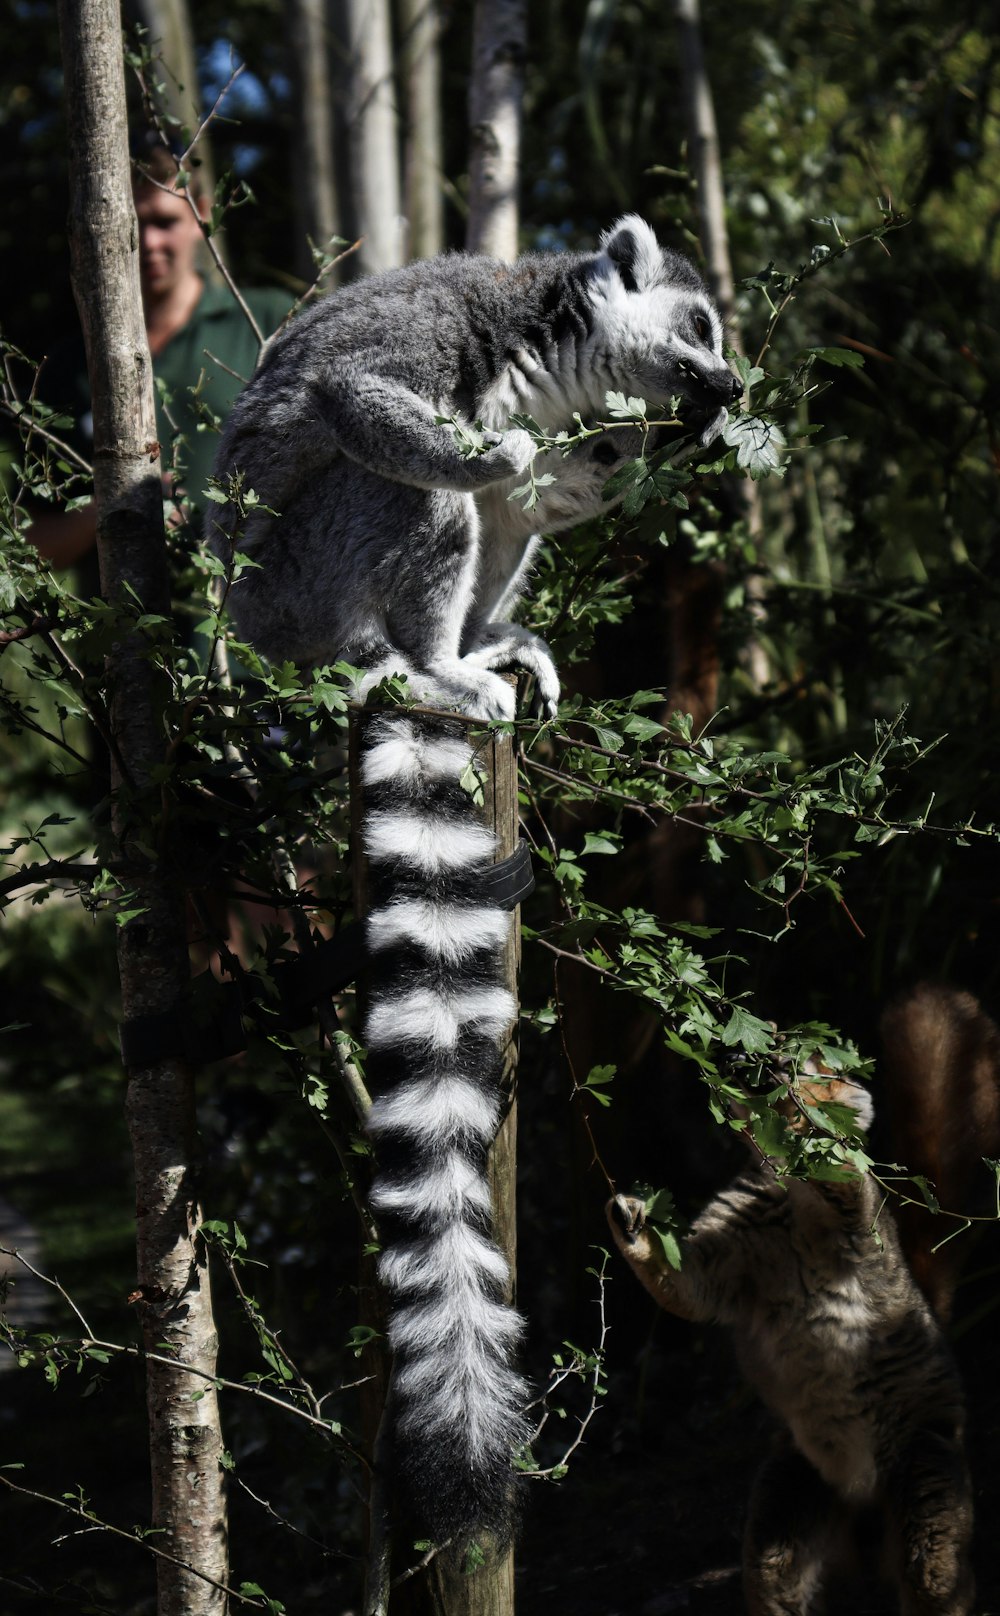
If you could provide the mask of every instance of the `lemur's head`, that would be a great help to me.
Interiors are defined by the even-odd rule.
[[[793,1134],[830,1133],[829,1106],[838,1107],[852,1116],[854,1121],[845,1124],[843,1131],[853,1136],[868,1134],[875,1115],[870,1091],[851,1077],[839,1077],[817,1055],[803,1063],[799,1073],[792,1073],[779,1059],[773,1075],[787,1083],[786,1092],[772,1106],[782,1117]],[[748,1094],[746,1103],[732,1100],[730,1107],[732,1117],[749,1125],[752,1112],[760,1104]],[[749,1144],[753,1138],[748,1126],[745,1133]]]
[[[636,215],[627,215],[603,235],[591,287],[595,311],[609,349],[619,358],[630,388],[651,403],[666,404],[673,396],[682,399],[682,417],[697,431],[700,444],[710,443],[725,425],[727,407],[738,397],[743,387],[722,356],[723,329],[719,313],[696,269],[685,257],[661,247],[649,225]]]

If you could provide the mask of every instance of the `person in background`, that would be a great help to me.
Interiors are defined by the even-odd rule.
[[[172,494],[183,490],[188,519],[204,508],[203,492],[211,472],[218,434],[204,425],[204,408],[223,418],[256,365],[260,345],[248,320],[227,286],[208,283],[197,266],[203,238],[200,221],[208,216],[210,204],[193,174],[188,189],[197,207],[197,216],[183,191],[176,187],[178,164],[167,148],[158,142],[139,156],[143,172],[134,171],[133,192],[139,230],[140,278],[147,333],[157,387],[156,409],[162,462]],[[39,397],[77,422],[71,442],[84,457],[92,457],[93,428],[83,335],[78,333],[46,362],[40,378]],[[88,556],[96,541],[96,512],[93,503],[74,512],[39,506],[27,535],[55,569],[78,564]],[[266,339],[287,316],[291,298],[281,289],[261,289],[242,294]],[[172,448],[174,477],[169,477]]]
[[[138,223],[140,285],[155,382],[157,427],[166,495],[175,503],[167,508],[170,524],[187,521],[198,536],[219,434],[205,423],[205,411],[223,419],[257,364],[260,346],[252,326],[226,284],[207,280],[198,266],[203,253],[201,221],[208,216],[210,203],[193,174],[188,188],[198,214],[176,183],[179,164],[159,141],[136,154],[142,169],[133,169],[133,196]],[[96,548],[96,508],[93,501],[74,512],[36,503],[26,536],[54,569],[75,567],[81,594],[99,594]],[[75,423],[62,434],[87,461],[93,458],[93,425],[85,346],[79,329],[43,365],[38,384],[38,398]],[[292,297],[280,288],[241,292],[266,340],[289,314]],[[201,897],[220,935],[239,924],[233,948],[250,956],[251,921],[227,914],[225,900],[208,890]],[[189,916],[189,939],[197,968],[204,968],[212,949],[206,945],[201,921]],[[180,630],[184,644],[201,661],[208,647],[190,624]],[[189,603],[174,601],[182,626]],[[99,794],[106,793],[108,781],[102,767]],[[272,924],[276,916],[270,907],[263,918]]]

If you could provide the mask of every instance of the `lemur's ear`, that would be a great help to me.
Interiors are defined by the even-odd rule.
[[[663,279],[663,261],[660,247],[650,226],[636,214],[624,216],[601,237],[601,246],[617,270],[626,290],[634,292],[644,290]]]

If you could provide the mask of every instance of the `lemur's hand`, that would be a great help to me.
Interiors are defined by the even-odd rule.
[[[607,1202],[605,1209],[608,1221],[616,1235],[624,1236],[626,1242],[633,1242],[643,1230],[645,1222],[645,1202],[635,1197],[616,1195]]]
[[[497,481],[505,476],[519,474],[530,465],[536,453],[535,441],[528,432],[520,428],[515,428],[499,436],[483,456],[481,464],[496,468]]]

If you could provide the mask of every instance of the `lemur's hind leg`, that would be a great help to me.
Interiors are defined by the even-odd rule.
[[[409,544],[401,542],[392,557],[392,588],[386,588],[386,638],[398,663],[401,652],[410,686],[422,700],[460,708],[481,718],[506,718],[514,715],[514,694],[492,669],[499,664],[462,655],[463,630],[473,604],[480,541],[478,512],[472,495],[436,489],[418,497],[424,505],[423,519]],[[383,663],[371,669],[367,685],[395,670]]]
[[[743,1579],[747,1616],[810,1616],[819,1610],[824,1570],[834,1551],[844,1506],[803,1456],[782,1438],[764,1463],[754,1483],[743,1543]]]
[[[899,1587],[901,1616],[967,1616],[973,1607],[974,1587],[969,1554],[973,1520],[971,1488],[964,1458],[957,1440],[941,1431],[925,1430],[915,1433],[893,1469],[886,1489],[889,1563]]]

